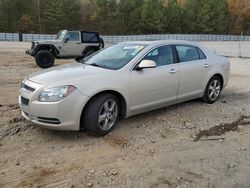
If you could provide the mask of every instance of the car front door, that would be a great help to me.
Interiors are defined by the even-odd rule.
[[[71,56],[73,57],[80,56],[82,55],[83,49],[81,40],[80,36],[80,32],[76,31],[70,31],[66,34],[65,41],[62,48],[63,48],[63,56]]]
[[[155,61],[157,66],[155,68],[151,68],[139,70],[135,70],[131,71],[130,78],[130,83],[131,109],[132,113],[134,113],[148,110],[153,109],[158,107],[162,107],[169,103],[176,101],[178,87],[179,77],[179,68],[177,63],[176,65],[173,51],[173,47],[170,45],[161,46],[156,48],[149,52],[146,56],[141,59],[144,60],[151,60]]]
[[[203,94],[203,89],[202,87],[204,79],[206,76],[211,67],[209,62],[208,62],[204,53],[198,48],[194,46],[186,45],[176,45],[176,49],[179,60],[180,81],[179,86],[177,98],[178,101],[199,97]]]

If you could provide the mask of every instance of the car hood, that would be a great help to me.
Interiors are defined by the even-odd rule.
[[[28,80],[41,84],[48,85],[58,83],[66,83],[70,84],[73,80],[78,80],[76,79],[82,78],[86,81],[87,79],[92,80],[93,78],[102,77],[114,71],[106,69],[105,69],[84,64],[74,62],[74,63],[59,66],[36,72],[28,76]]]

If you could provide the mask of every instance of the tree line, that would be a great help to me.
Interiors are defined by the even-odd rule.
[[[114,34],[118,35],[125,34],[150,34],[169,33],[188,34],[192,33],[203,34],[250,34],[250,0],[52,0],[0,0],[0,32],[42,33],[57,33],[60,29],[77,30],[79,29],[99,31],[103,34]]]

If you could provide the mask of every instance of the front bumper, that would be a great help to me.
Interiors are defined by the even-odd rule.
[[[34,50],[27,49],[25,52],[27,55],[34,56]]]
[[[25,88],[21,89],[18,101],[19,101],[19,105],[21,110],[22,116],[26,119],[41,127],[57,130],[80,130],[80,119],[83,108],[88,99],[88,98],[77,90],[73,93],[64,99],[60,101],[56,102],[43,102],[37,101],[41,91],[43,90],[44,86],[25,80],[24,84],[31,88],[36,89],[32,92],[28,91]]]

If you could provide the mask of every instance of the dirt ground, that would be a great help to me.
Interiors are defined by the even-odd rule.
[[[212,105],[206,104],[198,100],[188,102],[121,120],[117,128],[110,134],[104,137],[98,138],[79,132],[62,132],[46,130],[35,126],[24,120],[20,115],[20,111],[17,104],[17,99],[21,80],[29,73],[40,70],[35,64],[34,59],[24,54],[24,50],[31,45],[26,43],[1,43],[0,44],[0,187],[4,188],[23,187],[69,187],[73,188],[84,187],[136,187],[142,188],[171,187],[223,188],[250,188],[250,78],[250,59],[231,58],[231,76],[229,84],[223,91],[219,101]],[[57,65],[69,62],[71,60],[56,60]]]

